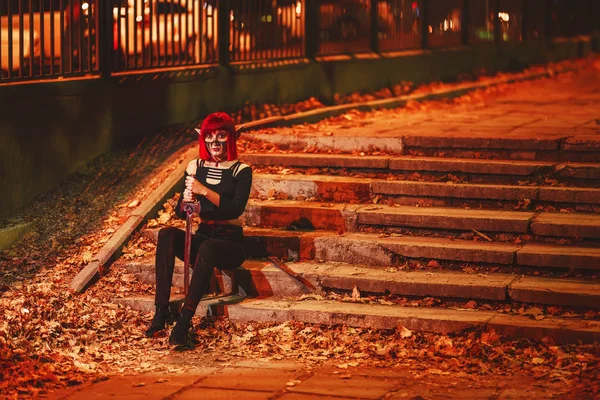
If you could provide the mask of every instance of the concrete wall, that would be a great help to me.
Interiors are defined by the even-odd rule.
[[[484,68],[489,72],[519,70],[529,65],[582,57],[598,50],[598,39],[580,38],[576,39],[494,45],[485,44],[450,49],[408,52],[401,54],[358,59],[307,61],[296,64],[264,68],[214,67],[206,69],[143,75],[125,75],[113,77],[0,86],[0,218],[33,200],[34,196],[55,187],[58,182],[90,160],[116,146],[122,138],[155,131],[164,126],[196,120],[215,110],[234,110],[248,101],[266,103],[291,103],[315,96],[330,104],[335,93],[343,95],[358,91],[372,91],[404,81],[411,81],[417,84],[435,80],[453,80],[460,74]]]

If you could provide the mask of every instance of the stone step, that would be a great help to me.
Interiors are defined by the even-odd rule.
[[[447,172],[489,175],[511,175],[528,176],[551,171],[555,163],[550,162],[521,160],[497,160],[454,158],[428,157],[396,157],[390,158],[389,165],[389,169],[399,171],[414,171]]]
[[[121,258],[114,263],[114,267],[120,267],[136,275],[141,282],[152,285],[156,283],[154,255],[141,257],[131,260],[126,260]],[[234,289],[231,277],[229,271],[220,271],[215,268],[215,273],[212,277],[209,287],[209,292],[232,293]],[[172,284],[175,287],[183,288],[184,284],[184,262],[176,258]],[[192,271],[190,268],[189,277],[191,278]]]
[[[579,204],[583,203],[596,205],[600,204],[600,189],[594,188],[530,186],[454,183],[388,180],[338,176],[314,175],[291,175],[255,174],[253,179],[252,196],[256,198],[279,199],[314,200],[340,202],[368,202],[378,195],[393,198],[446,198],[512,201],[520,201],[524,199],[552,202]]]
[[[242,156],[243,160],[254,165],[300,167],[313,168],[317,167],[338,168],[368,169],[402,171],[423,171],[448,173],[446,172],[492,175],[512,175],[527,176],[553,170],[557,163],[540,161],[495,160],[454,158],[405,156],[400,157],[378,156],[360,156],[340,154],[310,154],[296,153],[292,154],[274,153],[249,153]],[[586,177],[586,174],[578,170],[570,172],[573,177]],[[572,165],[562,164],[565,169],[572,170]]]
[[[355,284],[362,292],[379,293],[388,293],[407,296],[427,296],[498,301],[517,301],[561,306],[600,307],[600,283],[590,280],[528,277],[511,274],[492,273],[488,274],[467,274],[462,272],[442,271],[437,272],[417,271],[388,271],[378,268],[332,261],[333,262],[295,262],[286,264],[290,269],[318,288],[331,288],[343,290],[351,290]],[[215,269],[209,292],[234,293],[240,290],[250,296],[258,297],[289,297],[309,292],[304,283],[292,277],[269,261],[250,259],[244,262],[240,268],[231,271]],[[135,274],[141,280],[149,284],[155,284],[153,257],[144,257],[134,260],[120,260],[115,264]],[[183,263],[176,258],[173,286],[183,287]]]
[[[306,300],[302,301],[262,299],[251,299],[232,305],[226,305],[227,317],[236,322],[260,322],[281,323],[292,320],[308,323],[331,325],[343,325],[376,329],[395,329],[402,326],[411,331],[424,331],[445,334],[461,331],[465,329],[492,329],[502,334],[520,338],[530,338],[539,340],[545,337],[550,337],[557,343],[592,343],[600,341],[600,322],[591,320],[551,318],[546,318],[539,321],[526,317],[506,315],[491,311],[482,311],[416,307],[403,307],[395,305],[367,304],[326,300]]]
[[[482,210],[468,210],[456,208],[374,205],[365,205],[311,202],[288,200],[280,200],[270,201],[251,199],[247,206],[243,217],[247,225],[280,228],[286,228],[292,225],[300,219],[305,219],[316,229],[334,230],[342,232],[347,231],[356,231],[360,226],[381,225],[387,226],[459,230],[469,230],[474,229],[484,231],[524,233],[528,231],[529,224],[534,216],[533,212],[494,211]]]
[[[483,134],[468,134],[448,132],[438,134],[418,135],[411,135],[403,138],[404,146],[408,148],[426,148],[439,149],[443,148],[454,149],[478,149],[497,150],[501,149],[525,151],[547,151],[559,149],[562,138],[558,137],[538,138],[530,138],[518,136],[491,134],[487,135]]]
[[[508,295],[511,300],[523,302],[567,306],[594,308],[600,308],[600,283],[598,280],[592,281],[586,281],[574,279],[565,279],[521,276],[509,285],[508,290]]]
[[[568,268],[594,270],[600,270],[600,247],[566,246],[529,243],[523,246],[517,253],[517,257],[516,261],[518,265],[554,268]]]
[[[311,262],[297,262],[287,264],[291,269],[319,288],[326,288],[350,291],[356,286],[362,293],[389,294],[408,296],[485,300],[496,301],[516,301],[549,305],[600,308],[600,282],[578,279],[568,279],[528,277],[511,274],[492,273],[488,274],[468,274],[461,272],[392,271],[383,269],[336,262],[317,263]]]
[[[506,134],[488,133],[481,127],[473,127],[478,131],[466,132],[430,132],[405,134],[404,127],[398,128],[382,127],[378,130],[372,127],[366,130],[361,126],[351,126],[328,132],[298,125],[293,127],[281,128],[274,132],[253,131],[244,133],[244,137],[250,141],[268,143],[276,146],[283,151],[295,151],[300,152],[304,149],[313,148],[336,153],[346,153],[363,152],[367,154],[377,150],[396,155],[406,155],[413,151],[437,155],[441,153],[446,157],[474,158],[477,154],[493,158],[501,157],[509,159],[530,160],[559,160],[563,161],[574,160],[578,162],[596,162],[600,153],[600,141],[597,135],[572,137],[560,134],[545,135],[536,138],[526,137],[520,133]]]
[[[359,225],[376,225],[456,230],[470,230],[474,229],[484,231],[524,233],[528,231],[529,225],[534,216],[534,212],[495,211],[489,210],[470,210],[454,208],[422,207],[399,206],[399,207],[379,205],[359,208],[356,212]]]
[[[197,307],[195,315],[201,317],[217,315],[223,315],[223,307],[228,304],[233,304],[238,303],[245,299],[246,295],[234,294],[222,294],[203,298]],[[136,310],[148,313],[152,313],[155,311],[154,296],[140,295],[142,296],[132,296],[120,298],[115,298],[111,300],[115,303],[124,305]],[[170,300],[170,304],[176,307],[180,307],[184,300],[183,295],[173,295]]]
[[[392,235],[387,237],[376,233],[347,233],[341,234],[330,231],[315,231],[307,232],[265,228],[245,227],[244,247],[248,258],[264,258],[272,256],[290,260],[316,260],[336,261],[357,264],[387,266],[402,263],[403,258],[415,258],[470,262],[506,266],[593,270],[600,270],[600,247],[558,245],[529,243],[524,245],[518,244],[490,242],[479,242],[467,240],[427,237]],[[144,230],[143,234],[156,240],[158,230]]]
[[[340,261],[355,264],[380,265],[396,265],[404,258],[419,258],[458,261],[524,267],[534,266],[539,267],[569,269],[600,270],[600,248],[592,247],[531,244],[519,245],[507,243],[485,242],[478,242],[466,240],[423,237],[381,237],[375,234],[351,233],[338,236],[316,237],[313,242],[315,258],[330,261]]]
[[[404,146],[402,138],[397,136],[369,135],[356,135],[355,129],[348,129],[336,134],[328,135],[318,132],[303,132],[300,134],[288,134],[285,127],[274,133],[248,132],[244,132],[244,138],[252,142],[263,142],[273,144],[284,150],[290,149],[297,150],[309,148],[317,148],[324,151],[331,150],[335,152],[350,153],[357,151],[370,152],[374,149],[378,149],[390,154],[402,154]]]
[[[277,267],[272,262],[253,259],[248,259],[240,267],[234,270],[220,270],[215,268],[209,288],[209,293],[219,293],[230,294],[241,292],[254,297],[286,297],[299,295],[309,292],[306,286]],[[119,260],[116,265],[127,270],[136,275],[138,279],[151,285],[155,285],[155,273],[154,260],[148,257],[135,260]],[[173,286],[183,288],[183,262],[176,258]],[[190,278],[193,271],[190,269]]]
[[[592,163],[569,163],[565,164],[560,164],[555,167],[559,172],[562,176],[580,179],[585,179],[600,180],[600,164]]]
[[[333,230],[338,232],[355,231],[364,226],[381,226],[470,231],[474,229],[479,231],[496,232],[531,233],[535,235],[578,238],[600,238],[600,215],[572,213],[542,213],[453,208],[443,207],[390,206],[385,204],[367,205],[299,201],[295,200],[267,200],[251,199],[246,208],[243,218],[247,225],[276,228],[303,227],[307,229]]]
[[[535,216],[531,224],[531,232],[537,235],[563,237],[593,238],[600,239],[600,214],[557,213],[547,213],[543,212]]]

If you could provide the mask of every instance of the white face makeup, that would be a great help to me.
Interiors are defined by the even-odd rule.
[[[206,135],[204,140],[207,147],[208,152],[210,153],[214,160],[221,161],[225,161],[227,158],[227,131],[217,131]]]

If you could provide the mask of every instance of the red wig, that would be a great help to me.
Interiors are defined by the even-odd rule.
[[[227,160],[229,161],[236,160],[238,156],[237,151],[237,142],[236,144],[237,135],[234,122],[225,112],[215,112],[206,117],[201,126],[199,133],[199,158],[206,161],[214,161],[211,154],[208,151],[205,141],[206,136],[216,131],[223,131],[227,132]]]

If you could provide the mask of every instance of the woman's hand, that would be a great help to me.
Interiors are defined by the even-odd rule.
[[[183,202],[194,202],[194,194],[203,196],[209,201],[218,207],[220,203],[220,195],[212,190],[209,189],[198,181],[192,176],[187,176],[185,180],[185,184],[186,188],[183,193]]]
[[[187,176],[185,182],[186,188],[184,192],[184,201],[186,197],[186,191],[189,197],[193,197],[192,194],[206,196],[208,189],[198,181],[192,176]]]
[[[195,201],[194,197],[191,191],[186,188],[183,192],[183,197],[182,201],[185,203],[190,203]]]

